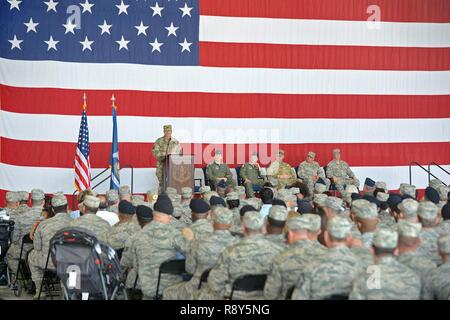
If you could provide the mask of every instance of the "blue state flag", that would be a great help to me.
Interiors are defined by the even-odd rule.
[[[118,190],[120,186],[120,181],[119,168],[120,170],[119,161],[118,136],[117,131],[117,123],[116,108],[113,104],[112,112],[113,122],[113,133],[111,153],[110,162],[111,172],[110,189]]]

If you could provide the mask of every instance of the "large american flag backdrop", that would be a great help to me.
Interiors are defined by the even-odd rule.
[[[38,187],[49,193],[60,190],[70,195],[74,190],[74,159],[84,92],[87,96],[91,151],[90,156],[93,175],[101,169],[108,167],[112,136],[111,97],[114,93],[118,103],[118,129],[121,166],[131,164],[135,169],[134,192],[143,193],[156,186],[155,160],[151,155],[152,144],[161,135],[163,124],[173,124],[175,136],[202,162],[201,150],[210,154],[213,146],[221,146],[228,162],[243,163],[235,151],[269,143],[286,150],[286,161],[296,166],[310,150],[316,151],[318,162],[324,165],[330,160],[332,148],[340,147],[342,154],[362,181],[366,176],[387,182],[390,189],[398,188],[399,183],[408,180],[408,165],[413,160],[425,164],[434,161],[449,168],[450,156],[450,1],[446,0],[177,0],[58,0],[0,0],[0,85],[1,94],[0,127],[0,190],[28,190]],[[419,174],[412,183],[423,188],[427,182],[426,174]],[[122,170],[121,183],[129,183],[129,173]],[[380,22],[368,23],[373,17]]]

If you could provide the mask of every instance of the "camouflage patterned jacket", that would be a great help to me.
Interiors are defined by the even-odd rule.
[[[376,264],[370,266],[367,271],[361,274],[355,279],[351,293],[349,298],[353,300],[417,300],[420,298],[421,286],[421,281],[419,275],[411,269],[397,261],[393,256],[386,256],[379,259]]]
[[[110,224],[106,221],[100,217],[94,214],[85,214],[77,218],[71,222],[71,227],[78,227],[86,229],[94,233],[98,240],[105,242],[107,242],[107,235],[111,228]]]
[[[157,158],[157,164],[160,165],[164,162],[165,158],[166,155],[175,154],[180,154],[182,153],[182,149],[181,145],[179,141],[173,138],[170,141],[170,142],[163,137],[159,137],[155,142],[153,146],[152,151],[153,155]]]
[[[338,162],[335,160],[333,160],[329,162],[327,166],[326,175],[328,178],[332,178],[333,176],[346,179],[351,178],[351,179],[355,178],[355,174],[353,172],[350,168],[347,162],[341,160]]]
[[[427,277],[424,289],[423,294],[424,299],[431,300],[435,299],[442,300],[446,300],[450,299],[450,259],[431,272]]]
[[[140,231],[140,227],[132,221],[128,222],[120,222],[116,224],[111,228],[107,234],[107,240],[110,246],[117,250],[117,249],[121,249],[125,247],[125,244],[128,238],[129,238],[134,234]]]

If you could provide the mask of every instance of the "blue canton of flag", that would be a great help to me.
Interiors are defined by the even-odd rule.
[[[119,165],[119,157],[118,142],[117,125],[116,108],[113,104],[112,112],[113,124],[113,131],[112,144],[110,162],[111,172],[110,189],[118,190],[120,186]],[[114,96],[113,99],[114,101]]]
[[[198,47],[199,37],[199,11],[198,0],[111,0],[106,1],[82,0],[58,0],[9,1],[3,0],[0,3],[0,20],[4,24],[0,30],[0,54],[3,58],[26,60],[52,60],[72,62],[111,63],[132,63],[158,65],[198,65],[199,61]]]

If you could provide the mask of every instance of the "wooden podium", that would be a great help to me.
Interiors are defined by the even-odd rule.
[[[177,155],[173,154],[166,157],[164,168],[164,191],[168,187],[172,187],[176,189],[179,195],[181,192],[181,188],[186,187],[190,187],[194,191],[194,172],[195,168],[194,163],[194,155]]]

